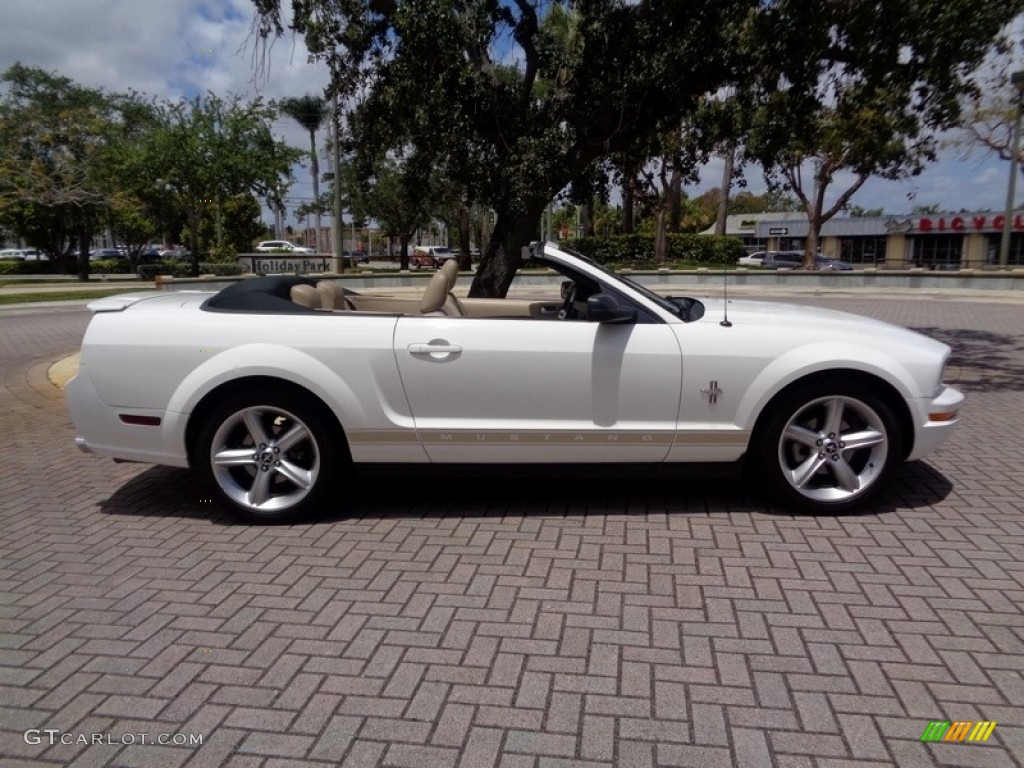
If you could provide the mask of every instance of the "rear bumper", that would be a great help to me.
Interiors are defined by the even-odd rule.
[[[170,423],[177,420],[167,418],[170,414],[161,411],[111,407],[100,400],[86,366],[80,363],[78,372],[65,389],[69,412],[76,429],[75,445],[83,452],[123,460],[183,467],[188,467],[187,455],[171,447],[177,443],[170,428]],[[145,426],[124,423],[118,415],[122,412],[161,417],[161,426]]]

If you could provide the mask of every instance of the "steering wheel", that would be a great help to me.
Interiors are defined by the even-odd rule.
[[[577,284],[574,281],[570,290],[557,314],[558,320],[570,320],[577,319],[579,315],[575,307],[575,303],[578,290]]]

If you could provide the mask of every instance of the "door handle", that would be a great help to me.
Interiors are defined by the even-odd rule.
[[[428,355],[435,356],[459,353],[462,351],[462,346],[444,343],[432,343],[413,343],[408,345],[407,349],[410,354],[417,355]]]

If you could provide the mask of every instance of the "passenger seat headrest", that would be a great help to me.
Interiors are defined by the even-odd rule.
[[[440,270],[446,277],[448,284],[448,291],[452,291],[457,283],[458,275],[458,264],[456,259],[449,259],[441,268]]]
[[[299,305],[312,309],[317,309],[321,307],[321,301],[319,292],[312,285],[304,284],[298,284],[290,288],[290,297],[291,301]]]
[[[347,309],[348,305],[345,299],[344,289],[339,281],[325,279],[319,281],[316,286],[320,299],[320,308],[328,310],[340,310]]]
[[[449,291],[448,284],[450,283],[447,275],[442,268],[436,272],[432,277],[426,288],[420,304],[420,313],[425,314],[439,311],[443,307],[448,296]]]

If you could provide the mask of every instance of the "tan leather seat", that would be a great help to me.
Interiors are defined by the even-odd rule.
[[[325,279],[319,281],[315,287],[320,297],[320,308],[327,310],[350,310],[354,309],[352,302],[346,298],[344,289],[339,281]]]
[[[451,316],[466,316],[462,306],[451,292],[457,282],[458,274],[458,266],[456,261],[453,259],[448,261],[435,273],[427,287],[421,302],[420,309],[421,314],[433,314]]]
[[[298,284],[290,288],[290,297],[291,301],[301,306],[313,309],[319,309],[321,305],[320,293],[312,285],[304,284]]]

